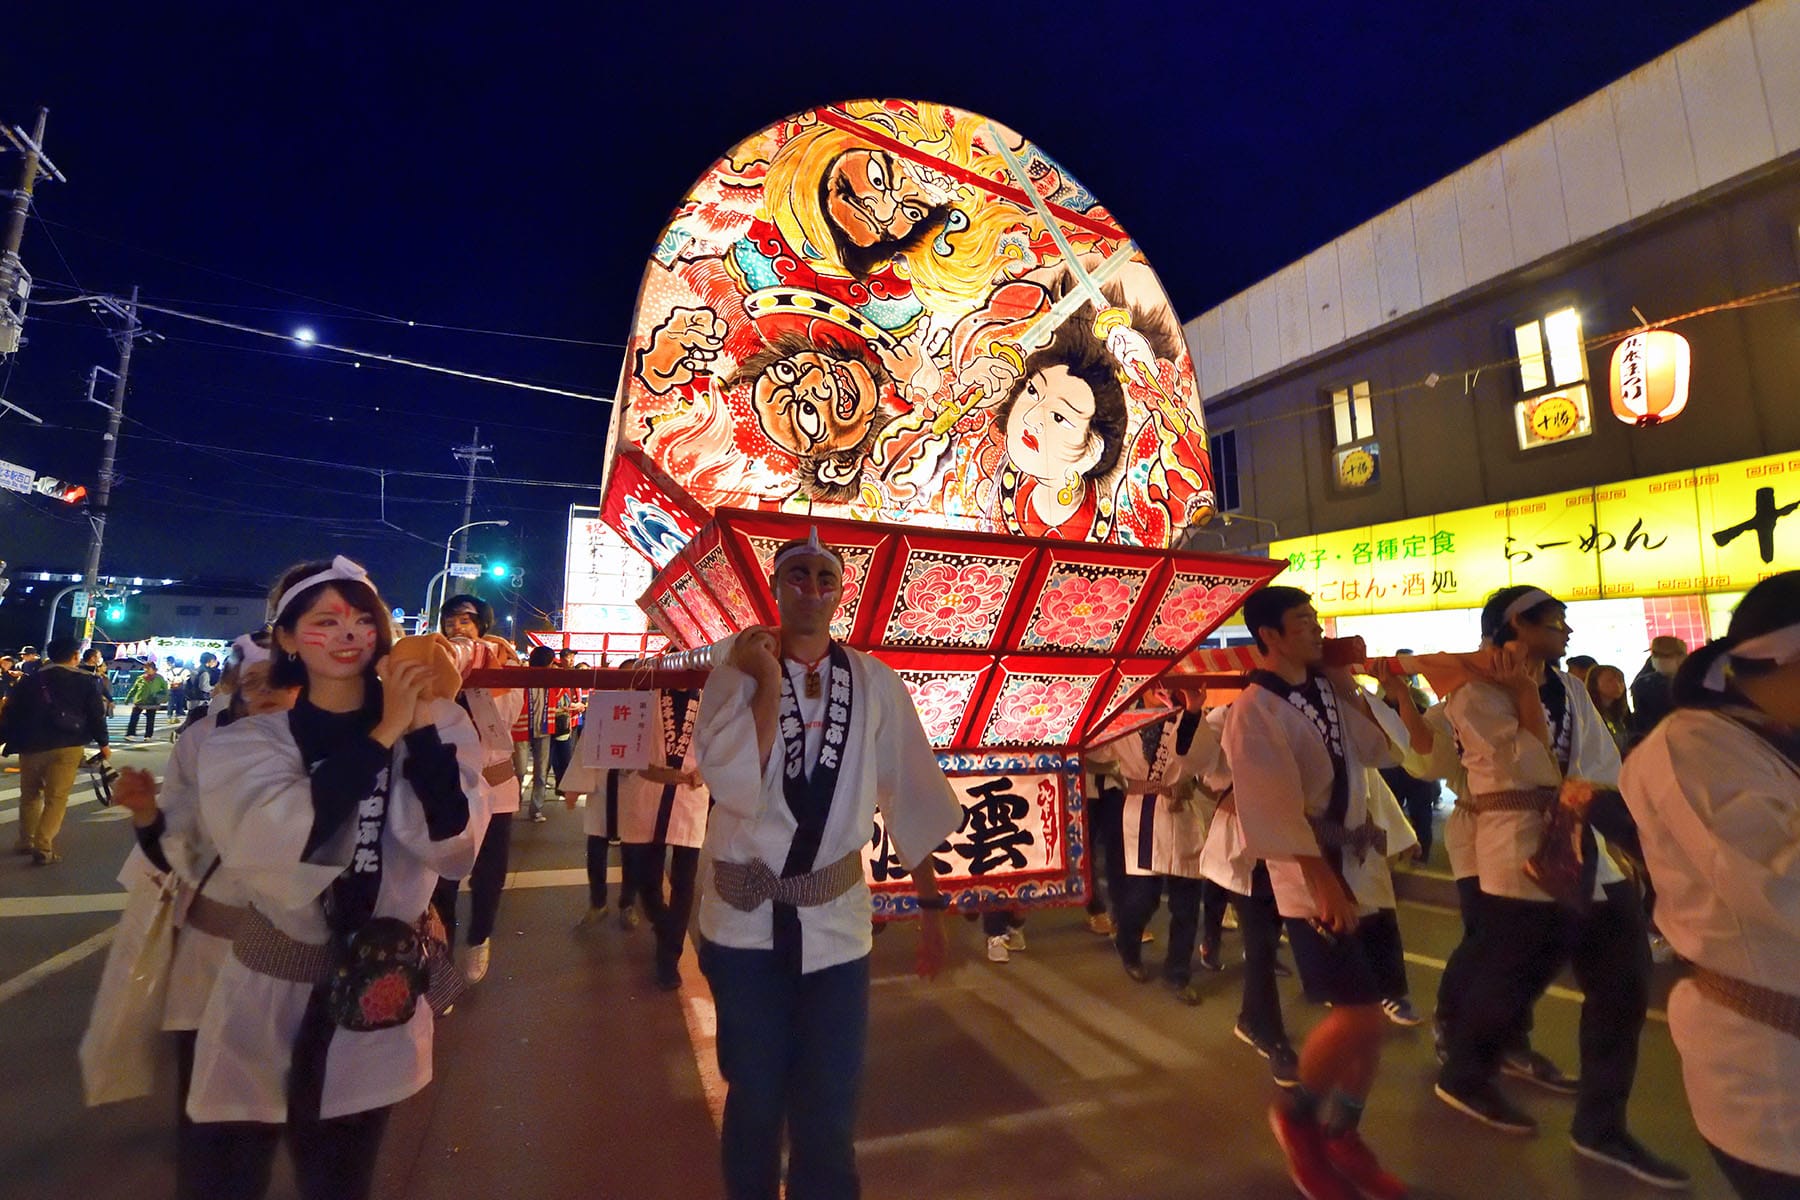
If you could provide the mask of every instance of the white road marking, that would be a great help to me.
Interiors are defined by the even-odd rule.
[[[78,944],[55,955],[20,974],[0,984],[0,1004],[16,997],[51,975],[77,964],[110,944],[116,929],[109,927]]]
[[[1044,1000],[1063,1011],[1070,1018],[1137,1053],[1147,1061],[1170,1067],[1197,1066],[1201,1059],[1189,1046],[1164,1035],[1098,994],[1085,990],[1044,966],[1016,955],[1005,967],[1007,975],[1028,987]]]
[[[1138,1067],[1098,1038],[1088,1034],[1030,991],[1006,978],[1006,969],[984,962],[967,962],[948,972],[947,982],[982,1002],[1086,1081],[1125,1077],[1138,1072]],[[946,1005],[947,1015],[971,1034],[980,1038],[978,1022],[962,1013],[962,1006]]]
[[[115,912],[124,910],[128,894],[122,890],[112,893],[65,895],[57,896],[0,898],[0,918],[52,916],[97,912]]]

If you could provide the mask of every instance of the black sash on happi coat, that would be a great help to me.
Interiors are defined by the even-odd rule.
[[[779,723],[784,751],[783,795],[797,826],[780,874],[784,878],[807,874],[823,865],[816,861],[836,791],[853,707],[853,679],[847,652],[834,640],[829,648],[830,670],[826,690],[826,720],[817,760],[810,774],[805,769],[805,728],[794,692],[791,674],[783,664]],[[801,929],[797,908],[777,902],[773,906],[773,941],[777,955],[796,975],[802,970]]]
[[[665,690],[658,695],[662,718],[664,760],[668,767],[679,769],[685,760],[691,742],[698,705],[697,692],[683,690]],[[655,845],[666,844],[678,785],[671,783],[663,785],[652,840]]]
[[[383,868],[382,839],[387,821],[392,783],[392,755],[378,774],[369,796],[362,799],[349,818],[353,833],[352,861],[333,881],[321,898],[327,924],[340,948],[355,931],[373,917],[381,887]],[[337,1025],[329,1010],[329,984],[318,984],[310,994],[295,1041],[288,1083],[289,1119],[317,1120],[320,1116],[328,1053]],[[322,743],[322,731],[312,720],[318,709],[303,713],[301,704],[288,712],[289,727],[310,775],[338,747]],[[377,723],[383,706],[379,684],[371,679],[362,714],[369,729]]]
[[[1320,674],[1311,671],[1302,685],[1292,685],[1270,670],[1256,670],[1247,677],[1250,684],[1260,686],[1286,701],[1304,716],[1319,735],[1331,761],[1333,772],[1330,796],[1323,819],[1342,826],[1347,820],[1350,793],[1347,759],[1344,746],[1340,713],[1335,694]],[[1342,848],[1321,846],[1321,855],[1344,882]]]

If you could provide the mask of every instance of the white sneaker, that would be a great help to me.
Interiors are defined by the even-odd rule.
[[[1027,942],[1026,937],[1021,928],[1012,928],[1002,935],[1007,951],[1016,952],[1027,950]]]
[[[1003,963],[1009,962],[1010,956],[1007,939],[1004,935],[995,935],[987,938],[987,957],[990,962]]]
[[[491,949],[489,940],[479,944],[468,946],[465,955],[463,969],[464,976],[468,983],[473,984],[480,982],[488,972],[490,963]]]

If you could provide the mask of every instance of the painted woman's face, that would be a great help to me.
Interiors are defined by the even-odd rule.
[[[310,679],[348,679],[362,674],[370,666],[377,640],[377,625],[374,616],[353,606],[333,587],[326,587],[298,621],[292,634],[279,629],[284,648],[298,655]]]
[[[1059,363],[1028,375],[1007,417],[1004,433],[1008,458],[1024,473],[1044,482],[1062,485],[1071,474],[1081,475],[1099,461],[1103,446],[1091,430],[1097,402],[1090,386]]]

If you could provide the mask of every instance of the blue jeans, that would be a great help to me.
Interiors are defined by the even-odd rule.
[[[697,958],[716,1000],[718,1065],[728,1086],[723,1121],[721,1155],[729,1200],[776,1200],[779,1194],[782,1130],[785,1121],[789,1139],[788,1200],[855,1200],[860,1194],[853,1144],[867,1030],[870,971],[868,957],[799,976],[781,966],[774,951],[737,949],[700,941]]]

